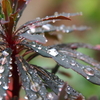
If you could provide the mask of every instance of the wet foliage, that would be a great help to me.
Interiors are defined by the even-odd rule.
[[[52,25],[57,21],[64,20],[71,20],[71,16],[81,15],[81,13],[64,13],[58,14],[56,11],[53,16],[47,16],[44,18],[36,18],[35,20],[29,21],[24,24],[17,29],[16,30],[16,26],[19,20],[22,15],[22,13],[25,8],[30,0],[2,0],[2,2],[0,2],[0,100],[19,100],[20,98],[19,93],[22,86],[26,93],[25,99],[32,100],[85,100],[85,98],[82,94],[75,90],[68,84],[55,75],[58,72],[64,75],[69,76],[71,76],[67,73],[59,71],[59,67],[63,67],[67,69],[71,69],[81,75],[85,78],[92,83],[99,85],[100,85],[100,63],[95,60],[92,58],[77,51],[78,48],[84,48],[96,50],[100,50],[100,45],[94,46],[88,44],[78,43],[67,43],[57,44],[49,46],[44,46],[48,41],[48,40],[45,35],[47,34],[51,35],[52,32],[56,32],[69,33],[73,31],[82,31],[90,29],[88,28],[90,27],[82,26],[81,27],[73,26],[71,27],[62,25],[60,26],[56,26]],[[41,66],[36,65],[28,63],[32,60],[38,56],[42,56],[46,58],[50,58],[54,60],[57,64],[53,69],[49,69],[52,71],[48,71]],[[87,63],[87,65],[84,65],[77,61],[77,59]],[[98,98],[94,97],[92,97],[88,99],[91,100],[98,100]]]

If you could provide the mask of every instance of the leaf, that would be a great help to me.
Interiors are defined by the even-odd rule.
[[[8,90],[9,86],[8,88],[9,74],[9,70],[10,72],[9,67],[10,64],[8,63],[10,62],[11,50],[9,49],[7,49],[1,52],[0,53],[0,99],[2,99],[3,100],[7,94],[6,95],[6,90]]]
[[[43,21],[47,20],[51,20],[55,19],[53,20],[58,19],[56,20],[60,19],[64,19],[65,21],[65,19],[70,20],[70,18],[68,17],[79,15],[83,14],[81,13],[61,13],[59,15],[56,11],[53,16],[47,16],[41,20],[43,20]]]
[[[68,49],[65,50],[65,49],[60,50],[60,48],[58,51],[68,55],[74,58],[76,58],[85,62],[95,67],[95,68],[100,69],[100,63],[92,58],[88,56],[74,50]]]
[[[26,94],[29,100],[43,99],[42,98],[45,100],[46,98],[47,92],[45,87],[41,79],[37,74],[37,71],[33,69],[34,70],[30,69],[30,65],[21,57],[16,57],[18,67],[22,82],[23,82],[23,86],[26,92]]]
[[[50,48],[43,46],[41,46],[35,43],[36,42],[27,43],[29,42],[22,44],[32,49],[41,55],[45,57],[49,57],[55,60],[57,63],[65,68],[69,68],[72,69],[84,77],[91,82],[95,84],[96,84],[100,85],[100,71],[94,68],[89,67],[91,66],[86,66],[79,63],[73,59],[73,58],[66,54],[65,56],[65,54],[58,51],[54,48]]]
[[[67,54],[72,57],[75,58],[76,58],[85,62],[93,66],[98,69],[100,69],[100,63],[92,58],[88,56],[74,50],[75,49],[83,47],[83,48],[87,48],[95,50],[98,50],[98,48],[95,48],[98,46],[93,46],[89,44],[79,43],[66,43],[68,44],[63,44],[53,45],[49,47],[51,48],[55,48],[56,49],[60,52]]]
[[[68,99],[73,100],[85,100],[85,99],[81,94],[75,95],[70,95],[69,91],[70,89],[70,88],[67,83],[64,83],[63,87],[62,88],[60,93],[59,94],[58,100],[70,100]],[[67,95],[66,93],[67,91]]]
[[[32,69],[36,69],[37,71],[37,73],[43,80],[47,85],[47,87],[51,88],[56,94],[60,94],[61,91],[65,83],[55,75],[53,74],[52,74],[44,69],[38,66],[32,64],[31,68],[32,66]],[[74,90],[71,86],[67,85],[65,89],[65,91],[66,93],[64,94],[68,95],[68,99],[70,97],[74,98],[72,97],[77,97],[81,95],[81,94]]]
[[[37,30],[36,33],[38,33],[49,32],[53,30],[54,31],[58,29],[60,29],[60,28],[53,26],[50,24],[47,23],[53,22],[53,23],[60,20],[66,20],[64,19],[70,20],[70,18],[68,17],[79,15],[81,15],[81,13],[62,13],[60,14],[56,13],[52,16],[47,16],[44,18],[40,18],[42,19],[38,18],[36,20],[30,21],[29,21],[20,27],[16,32],[18,35],[19,33],[18,34],[17,32],[26,27],[32,26]],[[84,30],[83,26],[81,29],[81,26],[79,30]],[[36,28],[41,27],[42,26],[42,28],[36,29]],[[42,30],[43,27],[47,28],[44,30],[43,28]],[[52,29],[50,29],[51,26]],[[43,26],[44,25],[46,26]],[[53,27],[54,27],[54,28],[53,29]],[[77,30],[77,29],[76,28],[76,30]]]
[[[12,11],[11,5],[9,1],[10,0],[2,0],[2,10],[4,14],[6,20],[8,20],[9,15],[13,12]]]
[[[31,35],[31,31],[30,33],[27,32],[20,35],[20,36],[25,38],[29,40],[35,41],[41,43],[46,43],[47,41],[47,40],[44,35],[35,34]]]
[[[76,43],[78,42],[74,43],[64,43],[66,44],[62,43],[64,44],[59,44],[50,46],[50,47],[54,47],[55,46],[57,48],[68,48],[72,49],[85,48],[96,50],[100,50],[98,47],[99,45],[94,46],[89,44],[81,43]]]

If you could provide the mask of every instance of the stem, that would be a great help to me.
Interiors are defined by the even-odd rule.
[[[52,69],[52,73],[56,74],[56,73],[58,70],[60,66],[58,64]]]
[[[15,47],[13,49],[14,51],[11,57],[12,57],[12,68],[13,66],[12,75],[13,82],[12,89],[13,87],[12,94],[12,98],[17,97],[19,98],[19,93],[21,85],[20,85],[19,81],[19,77],[18,73],[17,66],[15,63],[16,60],[15,59],[16,50]]]
[[[19,77],[17,69],[17,65],[15,63],[15,57],[11,57],[13,58],[13,63],[12,64],[13,68],[12,72],[13,84],[12,97],[16,97],[15,96],[19,98],[19,94],[20,88],[21,87],[19,83]]]

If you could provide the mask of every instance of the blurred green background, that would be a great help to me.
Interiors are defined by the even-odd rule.
[[[48,15],[53,15],[56,11],[60,13],[65,12],[69,13],[82,12],[83,14],[83,16],[77,16],[70,18],[73,20],[69,21],[65,21],[57,22],[57,25],[63,24],[67,26],[74,25],[80,26],[83,25],[90,26],[91,28],[91,30],[82,32],[73,32],[69,34],[63,34],[64,36],[61,41],[62,42],[66,43],[69,42],[79,42],[88,43],[93,45],[100,44],[100,9],[99,11],[100,4],[100,0],[31,0],[31,1],[25,10],[21,19],[18,25],[18,26],[26,22],[27,21],[35,19],[37,17],[44,17]],[[82,94],[88,98],[91,96],[95,95],[99,97],[100,99],[100,86],[95,85],[89,82],[81,76],[79,75],[75,72],[69,69],[60,68],[63,70],[68,73],[70,73],[72,77],[71,78],[62,76],[63,75],[59,75],[60,78],[63,79],[75,89],[82,93]],[[47,59],[42,57],[38,57],[40,58],[36,58],[34,61],[30,62],[39,65],[41,65],[48,68],[55,65],[55,62],[51,59]],[[100,52],[94,51],[92,50],[81,49],[77,50],[92,57],[99,61],[100,61]]]

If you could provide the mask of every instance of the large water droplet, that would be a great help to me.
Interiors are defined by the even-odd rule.
[[[48,93],[47,96],[48,99],[51,100],[53,99],[53,97],[52,93]]]
[[[94,70],[91,68],[84,68],[83,70],[86,74],[90,76],[94,76]]]
[[[6,51],[4,51],[1,53],[5,56],[8,56],[10,54]]]
[[[40,87],[38,83],[34,82],[33,84],[32,82],[31,88],[30,86],[31,90],[33,90],[34,92],[38,92],[40,89]]]
[[[57,50],[54,48],[50,49],[46,52],[53,56],[57,56],[58,54]]]
[[[0,73],[3,73],[4,71],[4,67],[2,66],[0,66]]]

